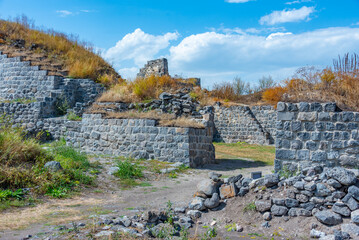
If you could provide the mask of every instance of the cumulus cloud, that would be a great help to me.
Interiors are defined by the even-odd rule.
[[[254,1],[252,0],[226,0],[226,2],[231,3],[245,3],[250,1]]]
[[[282,78],[285,76],[289,77],[294,70],[299,67],[309,65],[323,66],[331,64],[331,60],[339,54],[356,50],[359,39],[359,28],[341,27],[316,30],[297,34],[285,32],[280,32],[274,33],[264,36],[249,34],[243,34],[208,32],[192,35],[185,38],[176,46],[170,47],[169,67],[172,72],[178,72],[183,73],[188,76],[198,76],[203,78],[205,85],[211,85],[215,82],[221,80],[230,80],[237,75],[243,76],[245,80],[255,80],[264,75],[270,74],[274,77]]]
[[[115,67],[122,67],[122,63],[127,60],[133,61],[136,66],[140,67],[146,63],[147,61],[152,59],[162,50],[167,48],[170,44],[170,42],[177,39],[179,35],[177,32],[171,33],[167,33],[163,35],[159,35],[157,36],[145,33],[141,29],[137,28],[133,33],[126,34],[122,39],[117,42],[115,46],[109,49],[104,53],[104,57],[110,61],[115,63]]]
[[[259,23],[262,25],[274,25],[279,23],[296,22],[306,20],[306,21],[310,20],[310,13],[311,15],[315,11],[315,7],[309,7],[303,6],[302,8],[298,9],[285,9],[281,11],[274,11],[268,15],[266,15],[260,18]]]

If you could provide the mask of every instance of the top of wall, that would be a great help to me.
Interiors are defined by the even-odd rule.
[[[320,103],[316,102],[310,103],[307,102],[293,103],[278,102],[277,107],[277,111],[280,112],[331,112],[341,112],[342,110],[337,106],[335,102],[325,103]]]
[[[147,63],[144,67],[140,69],[140,71],[137,75],[137,77],[148,77],[152,75],[160,76],[169,75],[168,70],[168,62],[166,58],[162,58],[160,59],[152,60],[147,62]]]

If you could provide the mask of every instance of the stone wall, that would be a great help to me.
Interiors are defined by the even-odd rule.
[[[214,123],[215,127],[214,134],[214,141],[230,143],[245,142],[252,144],[258,144],[265,145],[274,144],[276,111],[270,106],[256,106],[252,107],[244,106],[240,106],[222,107],[216,104],[214,112]]]
[[[138,72],[137,77],[148,77],[152,75],[160,76],[169,75],[168,70],[168,62],[166,58],[162,58],[160,59],[152,60],[148,61],[146,65],[142,68],[141,68],[139,74]]]
[[[0,52],[0,101],[5,102],[14,102],[26,99],[39,104],[31,105],[29,107],[35,107],[37,112],[39,111],[41,117],[55,117],[58,113],[57,108],[61,105],[65,106],[79,114],[83,112],[85,108],[91,104],[104,89],[102,86],[89,79],[70,79],[57,76],[48,76],[46,70],[39,70],[39,66],[31,66],[30,62],[26,61],[21,61],[20,57],[9,58]]]
[[[66,129],[66,141],[76,146],[81,148],[88,153],[97,154],[107,154],[117,156],[128,156],[136,158],[151,159],[156,159],[162,161],[177,162],[181,162],[189,166],[194,167],[208,163],[213,163],[215,158],[214,153],[214,147],[212,144],[212,136],[208,129],[181,128],[175,127],[165,127],[157,126],[157,121],[144,119],[103,119],[100,114],[84,114],[81,122],[67,122],[65,127],[67,128],[70,123],[70,129]]]
[[[294,171],[298,168],[304,168],[311,165],[322,165],[331,167],[336,166],[357,167],[359,162],[359,133],[358,129],[359,121],[359,113],[355,112],[343,112],[337,107],[335,103],[284,103],[280,102],[277,106],[278,113],[277,118],[276,153],[275,166],[275,170],[280,170],[285,166],[290,170]]]

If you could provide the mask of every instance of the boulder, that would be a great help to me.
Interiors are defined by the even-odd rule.
[[[350,186],[348,189],[348,194],[349,194],[357,200],[359,201],[359,188],[355,186]]]
[[[295,207],[297,207],[299,205],[299,201],[295,199],[290,198],[286,198],[285,201],[285,205],[290,208]]]
[[[244,175],[240,174],[239,175],[228,178],[228,183],[235,183],[240,180],[243,176]]]
[[[283,206],[273,205],[271,208],[271,213],[275,216],[281,216],[285,215],[288,211],[288,208]]]
[[[313,238],[322,238],[326,236],[327,235],[323,232],[313,229],[310,231],[310,237]]]
[[[208,196],[212,196],[214,192],[215,193],[218,193],[220,184],[219,182],[214,182],[213,180],[209,179],[205,179],[198,183],[197,188],[198,192],[202,192]]]
[[[195,197],[189,204],[189,207],[187,207],[191,210],[205,210],[206,208],[204,204],[204,199],[199,197]]]
[[[303,208],[291,208],[290,210],[289,208],[288,215],[292,217],[299,216],[304,216],[308,217],[312,215],[311,211],[307,210]]]
[[[356,211],[351,212],[351,218],[352,222],[357,223],[355,224],[359,224],[359,210],[354,210]]]
[[[337,202],[333,205],[332,210],[332,211],[346,217],[350,216],[351,212],[349,208],[343,203]]]
[[[217,173],[213,172],[209,172],[208,175],[208,177],[212,180],[216,182],[219,181],[219,180],[222,175],[222,174]]]
[[[264,212],[270,210],[272,205],[271,202],[272,201],[255,201],[256,210],[260,212]]]
[[[336,225],[342,223],[342,217],[338,214],[328,210],[323,210],[325,211],[320,211],[315,214],[316,219],[320,222],[327,225]]]
[[[325,197],[331,194],[331,192],[324,184],[320,183],[316,184],[316,189],[315,196],[320,197]]]
[[[344,232],[349,233],[352,238],[355,239],[359,236],[359,226],[355,224],[350,223],[348,224],[342,224],[341,227],[341,231]]]
[[[232,184],[225,184],[221,185],[220,189],[219,190],[221,199],[225,199],[235,197],[237,194],[237,189],[234,184],[235,183],[230,183]]]
[[[270,221],[272,218],[271,212],[265,212],[263,215],[263,219],[266,221]]]
[[[195,219],[200,218],[202,214],[201,213],[200,211],[196,210],[189,210],[186,214],[187,216],[193,219]]]
[[[335,167],[333,168],[328,170],[326,173],[327,176],[336,180],[340,183],[347,186],[355,184],[357,179],[356,178],[355,174],[351,171],[345,169],[341,167]]]
[[[63,169],[60,163],[56,161],[49,161],[51,162],[47,162],[44,166],[44,168],[45,168],[53,172],[55,172],[59,171]]]
[[[249,188],[247,187],[241,187],[238,193],[238,196],[242,196],[241,197],[245,196],[245,193],[246,195],[249,191]]]
[[[218,193],[214,193],[211,198],[207,198],[204,202],[204,206],[210,209],[217,207],[220,203],[220,199]]]
[[[280,180],[279,179],[279,174],[268,174],[270,175],[265,175],[264,178],[264,183],[263,183],[266,187],[270,187],[274,186],[278,184]]]

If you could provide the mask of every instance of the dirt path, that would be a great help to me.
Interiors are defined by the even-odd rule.
[[[157,180],[149,181],[146,187],[137,187],[130,190],[121,190],[115,177],[108,175],[107,170],[112,164],[112,159],[100,159],[104,167],[98,177],[98,186],[93,188],[86,189],[79,195],[69,199],[59,200],[52,199],[47,201],[32,208],[18,209],[2,212],[0,220],[0,239],[20,239],[28,235],[34,235],[51,231],[55,225],[70,223],[72,221],[87,221],[94,215],[101,217],[101,215],[133,215],[137,212],[141,212],[145,210],[164,208],[167,202],[171,201],[174,207],[186,206],[191,199],[196,189],[197,183],[207,177],[208,172],[213,171],[221,173],[224,177],[231,176],[241,173],[245,176],[250,176],[250,172],[255,171],[261,171],[265,174],[271,173],[273,166],[264,166],[250,160],[228,159],[219,159],[219,164],[211,164],[198,169],[192,169],[176,178],[163,177]]]

